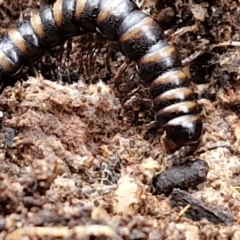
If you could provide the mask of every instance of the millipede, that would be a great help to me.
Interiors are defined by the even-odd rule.
[[[118,42],[123,55],[136,63],[137,71],[141,79],[149,84],[149,90],[153,100],[153,106],[156,112],[156,120],[160,127],[165,131],[167,140],[179,149],[186,146],[196,149],[200,141],[203,127],[202,120],[200,116],[201,109],[198,104],[195,98],[192,86],[191,78],[183,71],[182,62],[180,54],[175,46],[169,44],[164,37],[163,30],[157,21],[152,17],[139,9],[135,2],[129,0],[56,0],[52,4],[44,5],[32,12],[28,20],[22,20],[17,23],[16,27],[9,30],[2,38],[0,44],[0,78],[2,83],[9,77],[17,75],[21,70],[23,65],[30,61],[34,61],[41,56],[42,49],[51,48],[59,44],[63,39],[91,32],[97,32],[109,40]]]

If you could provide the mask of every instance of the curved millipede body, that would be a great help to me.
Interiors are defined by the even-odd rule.
[[[159,124],[166,132],[166,139],[180,148],[184,146],[195,146],[199,143],[202,131],[202,122],[199,115],[200,110],[194,97],[194,93],[191,86],[191,79],[186,75],[182,69],[181,59],[177,49],[173,46],[168,44],[164,39],[162,30],[158,23],[150,16],[139,10],[136,4],[130,0],[56,0],[52,6],[44,5],[38,10],[33,11],[29,21],[23,21],[16,26],[16,28],[9,30],[7,34],[1,39],[0,48],[0,77],[3,82],[4,77],[16,75],[21,69],[22,65],[28,61],[39,57],[43,48],[49,48],[56,45],[64,38],[90,32],[97,31],[110,40],[118,41],[124,55],[131,60],[136,61],[139,76],[150,84],[150,92],[153,98],[154,107],[156,111],[156,117]]]

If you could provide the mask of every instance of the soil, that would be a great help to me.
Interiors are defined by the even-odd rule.
[[[240,51],[239,47],[240,31],[240,8],[237,0],[206,1],[178,0],[167,1],[146,0],[138,2],[142,10],[154,16],[163,27],[167,40],[177,46],[182,56],[185,68],[192,77],[197,99],[202,108],[204,131],[199,149],[187,160],[203,159],[208,165],[207,180],[184,191],[175,189],[173,193],[168,195],[153,193],[152,177],[175,164],[174,158],[184,163],[186,159],[176,155],[167,155],[162,142],[163,132],[156,127],[151,101],[148,91],[148,84],[139,79],[134,64],[121,55],[118,44],[108,41],[96,33],[68,39],[59,46],[49,50],[44,50],[44,56],[34,63],[27,64],[21,74],[11,79],[6,79],[0,102],[0,115],[1,119],[0,142],[0,239],[147,239],[151,240],[164,239],[172,240],[181,239],[240,239],[240,122],[239,118],[240,90]],[[22,17],[27,19],[31,10],[47,3],[38,1],[22,0],[20,5],[18,0],[0,0],[0,32],[1,36]]]

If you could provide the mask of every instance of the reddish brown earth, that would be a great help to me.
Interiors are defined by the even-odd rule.
[[[166,166],[164,149],[161,143],[162,133],[154,128],[154,116],[146,85],[137,77],[134,65],[125,59],[118,50],[117,44],[109,43],[98,35],[78,37],[71,40],[62,47],[54,49],[39,61],[39,75],[35,75],[32,66],[27,66],[15,85],[6,87],[1,96],[0,104],[3,116],[1,121],[0,170],[0,239],[154,239],[240,239],[240,160],[240,131],[239,110],[240,96],[239,71],[240,53],[238,48],[240,36],[240,9],[236,1],[162,1],[145,0],[141,7],[152,14],[165,28],[167,39],[178,46],[186,66],[193,78],[197,97],[203,108],[204,131],[200,149],[191,159],[202,158],[210,165],[207,181],[188,191],[194,199],[200,200],[205,204],[233,216],[233,222],[216,224],[206,219],[194,221],[185,216],[188,207],[171,207],[170,201],[173,196],[153,195],[151,188],[151,180],[155,173],[164,170]],[[31,9],[38,6],[38,1],[27,1],[8,0],[0,2],[1,36],[9,27],[14,25],[22,12],[27,16]],[[63,57],[58,58],[63,49]],[[56,66],[61,66],[61,70],[56,70]]]

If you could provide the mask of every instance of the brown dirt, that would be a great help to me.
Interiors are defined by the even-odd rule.
[[[219,47],[220,43],[239,40],[240,16],[237,1],[224,0],[220,1],[157,1],[145,0],[142,8],[154,15],[165,28],[167,38],[178,46],[196,85],[196,94],[203,109],[204,132],[200,148],[192,158],[203,158],[209,165],[208,179],[194,190],[189,190],[192,196],[205,202],[234,216],[234,222],[229,225],[215,224],[205,219],[194,221],[186,217],[182,208],[171,208],[170,201],[171,197],[153,195],[151,189],[151,180],[155,173],[163,170],[166,166],[165,153],[161,143],[162,131],[157,131],[153,123],[154,115],[146,85],[136,75],[134,64],[127,61],[120,53],[116,44],[108,42],[96,34],[73,38],[69,43],[48,53],[42,60],[38,60],[39,71],[43,77],[34,75],[33,67],[28,65],[23,76],[19,76],[15,85],[7,87],[1,95],[2,118],[0,140],[0,239],[170,239],[240,239],[240,177],[240,142],[239,99],[239,69],[240,53],[234,41]],[[16,22],[24,9],[24,14],[34,7],[40,6],[38,1],[0,1],[1,34]],[[64,49],[62,59],[54,57]],[[58,71],[56,66],[62,66]],[[60,77],[63,81],[56,81]]]

